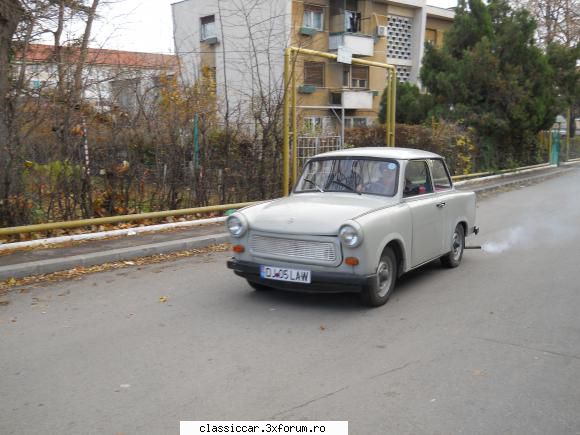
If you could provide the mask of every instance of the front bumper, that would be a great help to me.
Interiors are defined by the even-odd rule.
[[[245,278],[250,282],[278,289],[293,291],[304,292],[338,293],[351,292],[360,292],[363,286],[369,285],[374,278],[374,275],[366,276],[334,272],[327,272],[311,271],[311,284],[306,284],[264,279],[260,277],[260,265],[252,262],[241,261],[233,258],[227,261],[227,267],[233,270],[235,274]]]

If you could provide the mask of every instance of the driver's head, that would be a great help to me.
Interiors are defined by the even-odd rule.
[[[390,182],[395,180],[396,176],[397,169],[397,165],[396,164],[391,162],[392,163],[381,163],[379,166],[382,178],[385,182]]]

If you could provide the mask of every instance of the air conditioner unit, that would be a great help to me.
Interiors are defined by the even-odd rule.
[[[386,37],[387,35],[387,26],[379,26],[381,25],[377,26],[377,36],[382,36]]]

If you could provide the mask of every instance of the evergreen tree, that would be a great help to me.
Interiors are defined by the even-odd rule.
[[[557,95],[557,108],[560,114],[564,114],[569,108],[571,112],[571,119],[574,119],[576,114],[578,114],[580,109],[580,70],[577,66],[577,63],[580,58],[580,44],[574,47],[570,47],[557,43],[553,43],[548,46],[547,50],[548,60],[554,72],[554,83]],[[569,134],[574,135],[574,121],[569,124]]]
[[[474,128],[480,140],[483,162],[488,167],[503,166],[532,160],[537,132],[550,126],[554,118],[554,90],[552,84],[552,71],[544,54],[534,42],[535,23],[527,11],[521,9],[513,10],[506,0],[490,0],[487,6],[480,0],[460,0],[456,13],[456,19],[447,34],[442,49],[427,46],[421,73],[422,82],[435,98],[437,106],[436,112],[449,119],[463,123]]]
[[[422,124],[427,118],[429,113],[433,106],[433,97],[429,94],[421,93],[418,87],[410,83],[398,83],[396,91],[396,122],[406,124]],[[386,112],[386,108],[387,88],[385,88],[381,99],[379,115],[379,121],[385,124]]]

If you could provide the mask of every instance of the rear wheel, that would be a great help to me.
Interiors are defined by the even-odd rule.
[[[384,251],[378,264],[376,273],[371,283],[367,285],[362,289],[361,296],[361,300],[366,306],[377,307],[383,305],[387,302],[395,285],[397,274],[397,264],[396,257],[392,249],[388,247]]]
[[[272,289],[271,287],[266,286],[262,284],[260,284],[247,280],[248,283],[254,290],[259,291],[268,291]]]
[[[462,257],[464,250],[465,240],[464,229],[462,224],[458,224],[455,228],[451,245],[451,251],[447,254],[441,257],[441,262],[445,267],[452,268],[457,267],[461,263]]]

